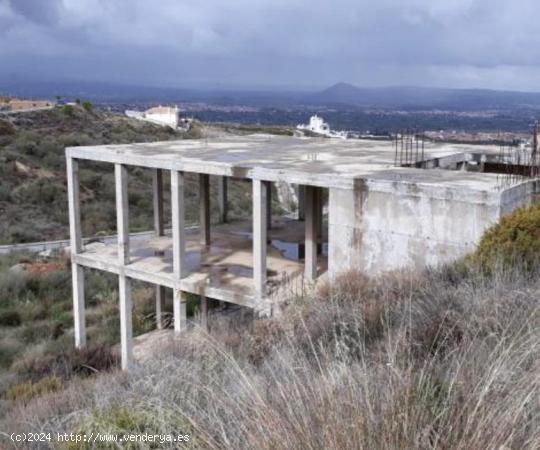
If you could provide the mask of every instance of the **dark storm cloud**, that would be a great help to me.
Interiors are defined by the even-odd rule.
[[[40,24],[53,24],[58,20],[60,11],[62,4],[62,0],[8,0],[8,2],[13,11],[21,15],[30,21]]]
[[[0,76],[19,72],[30,66],[42,76],[108,80],[157,84],[188,84],[213,83],[224,85],[323,85],[342,80],[364,85],[398,84],[472,86],[518,89],[540,89],[540,36],[536,31],[540,5],[536,0],[380,0],[336,0],[329,2],[290,0],[205,0],[162,0],[156,2],[138,0],[0,0],[0,59]]]

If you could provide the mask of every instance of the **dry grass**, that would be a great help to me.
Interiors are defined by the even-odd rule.
[[[491,277],[452,268],[418,275],[400,274],[373,281],[351,272],[333,284],[324,286],[314,295],[290,307],[283,318],[259,321],[238,340],[227,326],[215,326],[213,335],[195,334],[129,374],[104,375],[72,384],[62,393],[53,393],[12,408],[0,425],[0,430],[32,429],[55,432],[85,431],[102,432],[143,431],[159,433],[191,433],[193,448],[329,449],[537,449],[540,444],[540,288],[537,274],[522,275],[518,271],[500,272]]]

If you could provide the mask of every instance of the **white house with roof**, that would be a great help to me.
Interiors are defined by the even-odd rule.
[[[169,126],[175,129],[179,126],[179,108],[176,106],[171,107],[158,105],[160,106],[150,108],[143,112],[130,110],[126,110],[125,114],[130,117],[151,122],[160,125]]]

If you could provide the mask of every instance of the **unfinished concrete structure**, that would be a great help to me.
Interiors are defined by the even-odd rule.
[[[122,364],[127,369],[132,362],[131,280],[136,279],[156,285],[156,315],[160,318],[165,287],[173,290],[174,330],[178,334],[186,328],[186,293],[199,294],[205,311],[207,297],[267,311],[286,285],[297,279],[314,280],[324,274],[331,277],[343,270],[354,269],[373,274],[406,266],[422,267],[453,260],[472,250],[486,228],[517,206],[530,202],[539,188],[536,179],[528,178],[516,183],[501,185],[498,174],[482,172],[484,166],[497,157],[499,147],[432,144],[426,142],[422,167],[395,167],[395,149],[390,141],[340,141],[255,135],[257,136],[108,146],[76,147],[66,149],[68,181],[76,346],[85,346],[84,266],[118,274],[120,303]],[[83,249],[80,222],[78,167],[83,159],[113,164],[115,169],[118,243]],[[130,244],[127,181],[127,165],[153,169],[155,237]],[[251,223],[227,223],[227,182],[229,178],[251,181],[253,211]],[[271,183],[284,182],[299,186],[302,220],[270,217],[269,200]],[[187,172],[199,174],[200,228],[196,230],[185,228],[184,178]],[[168,234],[163,225],[163,173],[170,175],[171,191],[172,230]],[[220,224],[210,224],[209,187],[211,182],[219,185]],[[279,246],[284,242],[303,243],[302,250],[292,257]],[[322,205],[327,196],[328,206]]]

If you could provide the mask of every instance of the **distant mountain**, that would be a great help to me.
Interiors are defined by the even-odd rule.
[[[360,107],[422,109],[448,109],[471,110],[530,108],[535,109],[540,109],[540,93],[504,91],[499,91],[483,89],[462,89],[440,88],[406,87],[361,88],[350,84],[341,82],[315,94],[311,95],[310,101],[326,104],[335,104],[348,105]]]
[[[339,109],[344,107],[357,109],[371,108],[415,110],[429,110],[440,109],[458,111],[498,110],[502,111],[531,110],[540,111],[540,93],[501,91],[482,89],[467,89],[433,88],[399,86],[375,88],[364,88],[345,83],[338,83],[319,92],[263,90],[219,89],[198,89],[146,86],[93,82],[68,81],[46,82],[33,82],[17,81],[8,83],[0,81],[0,94],[28,97],[52,98],[57,95],[70,99],[80,98],[89,99],[94,102],[113,103],[152,102],[161,103],[200,102],[225,105],[244,105],[266,108],[281,108],[302,107],[317,110],[319,106],[329,106]]]

